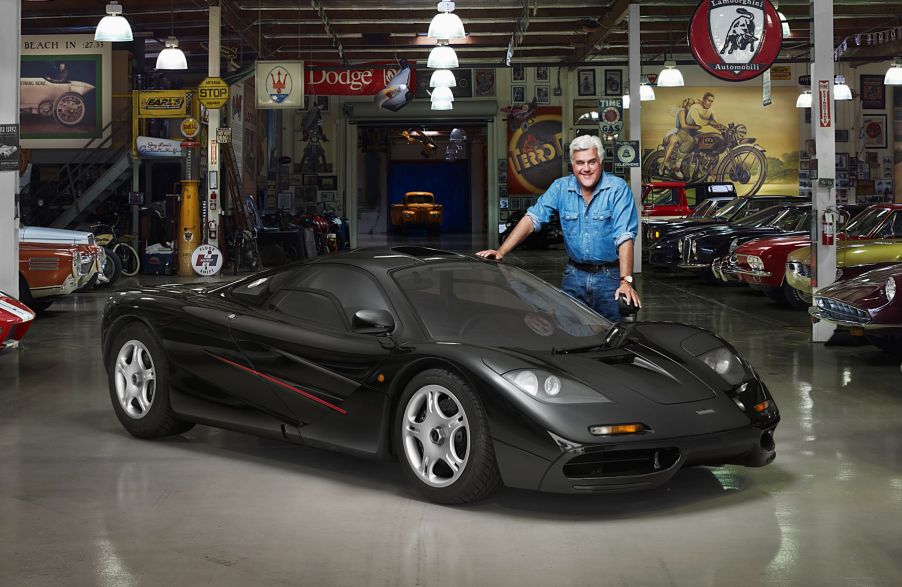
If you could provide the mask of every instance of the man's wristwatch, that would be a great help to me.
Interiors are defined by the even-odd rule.
[[[625,275],[627,276],[622,276],[620,277],[620,281],[625,282],[630,285],[632,286],[634,281],[632,275]]]

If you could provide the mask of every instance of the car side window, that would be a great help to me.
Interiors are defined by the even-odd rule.
[[[693,207],[697,204],[697,188],[686,188],[685,193],[688,206]]]
[[[397,316],[384,294],[373,278],[364,271],[347,266],[337,265],[317,264],[296,284],[306,290],[315,290],[331,294],[338,302],[347,324],[351,324],[355,313],[361,309],[378,310],[388,310],[397,320]]]
[[[891,227],[887,234],[887,238],[899,239],[902,238],[902,212],[895,212],[894,217],[891,223],[886,224]]]
[[[306,290],[284,289],[272,296],[267,305],[269,310],[295,318],[315,323],[329,328],[346,330],[347,326],[343,318],[342,312],[335,299],[324,292],[319,292]]]

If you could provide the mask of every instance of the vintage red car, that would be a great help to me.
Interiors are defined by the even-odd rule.
[[[732,183],[718,182],[709,182],[688,184],[684,182],[667,181],[665,182],[651,182],[643,185],[642,209],[642,217],[653,217],[657,219],[676,218],[687,216],[700,204],[709,198],[716,197],[727,197],[731,198],[736,196],[735,188]]]
[[[814,304],[808,311],[815,319],[829,321],[841,326],[849,327],[852,334],[865,337],[870,343],[887,352],[902,355],[902,292],[898,291],[902,288],[902,263],[867,272],[851,279],[835,283],[818,291],[814,297]]]
[[[0,291],[0,352],[9,349],[15,348],[31,326],[35,317],[35,313],[23,303]]]

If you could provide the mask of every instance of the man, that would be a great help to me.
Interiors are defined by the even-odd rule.
[[[597,136],[582,135],[569,144],[573,175],[557,179],[513,229],[511,234],[499,248],[479,251],[478,256],[500,260],[528,236],[549,221],[554,211],[559,214],[569,259],[563,274],[561,289],[577,298],[610,320],[616,322],[620,317],[618,299],[623,294],[631,304],[641,307],[639,296],[633,287],[634,240],[638,230],[638,215],[631,191],[622,179],[602,173],[603,145]]]
[[[674,167],[674,175],[679,179],[684,179],[681,168],[682,162],[696,144],[695,137],[703,126],[711,126],[721,130],[724,126],[718,122],[713,110],[714,96],[712,92],[706,92],[703,96],[701,101],[690,106],[686,116],[687,125],[679,130],[677,134],[678,142],[678,152]]]

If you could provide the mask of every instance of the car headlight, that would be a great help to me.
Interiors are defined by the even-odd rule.
[[[761,258],[750,254],[747,258],[747,261],[750,267],[756,270],[764,270],[764,264]]]
[[[745,379],[746,372],[744,367],[738,356],[729,349],[725,347],[720,347],[697,356],[698,358],[727,381],[730,385],[737,385]]]
[[[607,397],[583,384],[574,380],[562,379],[557,375],[541,370],[525,369],[506,372],[501,376],[522,391],[540,401],[547,403],[585,403],[612,402]]]
[[[889,277],[886,282],[884,288],[885,294],[889,303],[894,299],[896,292],[896,285],[894,277]]]

